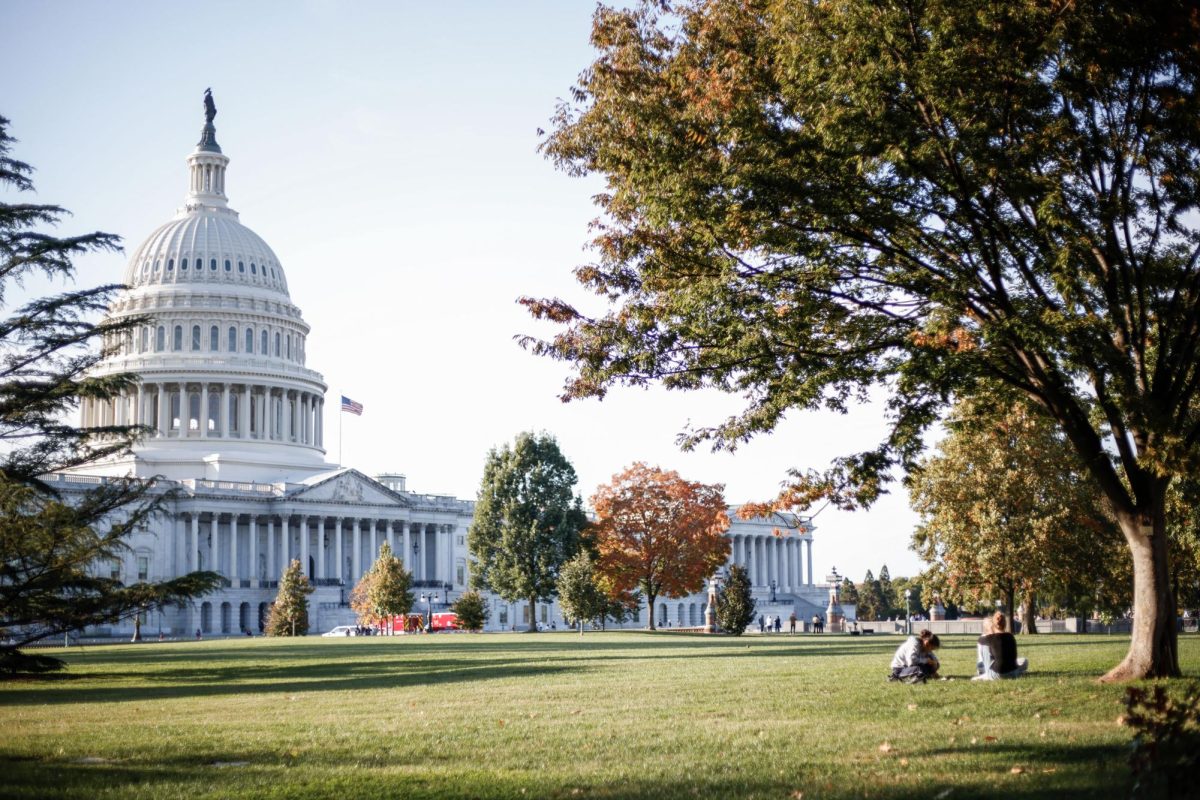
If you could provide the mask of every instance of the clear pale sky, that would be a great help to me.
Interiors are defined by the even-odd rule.
[[[487,451],[527,429],[551,431],[578,471],[583,498],[636,459],[677,470],[687,479],[724,483],[729,502],[770,499],[790,468],[822,468],[835,456],[874,445],[884,430],[880,410],[869,406],[847,415],[800,413],[735,453],[680,452],[674,441],[686,424],[710,424],[738,410],[738,397],[618,389],[602,402],[557,400],[568,367],[526,354],[513,340],[518,333],[549,334],[516,304],[516,297],[557,295],[597,308],[575,283],[570,270],[587,260],[587,224],[597,213],[590,199],[602,183],[562,175],[537,153],[538,132],[592,56],[588,40],[593,4],[583,1],[418,3],[414,2],[9,2],[0,3],[0,114],[10,119],[15,156],[35,166],[36,201],[59,204],[74,212],[61,232],[108,231],[123,235],[128,253],[181,205],[186,188],[185,157],[201,135],[203,89],[213,87],[218,141],[231,160],[226,190],[242,221],[271,244],[287,273],[291,295],[311,327],[306,363],[326,376],[331,410],[342,393],[365,405],[362,418],[344,415],[343,463],[369,474],[403,472],[411,490],[474,498]],[[816,517],[815,573],[834,567],[857,580],[886,562],[893,576],[914,574],[921,566],[907,546],[915,520],[900,486],[868,512],[824,511]],[[126,256],[104,254],[79,261],[79,285],[120,282]],[[338,460],[339,414],[327,413],[328,460]]]

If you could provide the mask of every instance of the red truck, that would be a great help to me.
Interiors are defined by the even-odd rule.
[[[406,615],[397,615],[392,618],[392,629],[397,632],[402,631],[406,633],[420,633],[424,628],[426,616],[420,613],[411,613]],[[459,628],[457,616],[454,612],[439,612],[433,613],[429,632],[434,632],[455,630]],[[386,630],[387,622],[381,624],[381,629]]]

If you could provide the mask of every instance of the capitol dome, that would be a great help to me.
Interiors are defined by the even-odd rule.
[[[325,470],[323,433],[325,385],[321,375],[304,364],[309,327],[290,298],[286,278],[278,257],[262,238],[240,222],[238,213],[229,207],[225,187],[228,159],[217,144],[212,99],[206,96],[206,122],[200,141],[188,157],[188,189],[184,204],[173,219],[155,229],[133,253],[124,272],[128,290],[119,295],[108,310],[108,320],[138,317],[137,327],[105,343],[109,353],[96,369],[95,375],[137,374],[141,384],[119,397],[104,401],[83,400],[83,426],[143,424],[154,433],[135,447],[131,458],[109,465],[119,474],[160,475],[175,479],[198,478],[268,481]],[[196,464],[203,464],[203,475],[195,474]]]

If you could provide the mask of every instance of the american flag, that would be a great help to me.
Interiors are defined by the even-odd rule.
[[[341,398],[341,411],[346,412],[361,416],[363,411],[363,405],[343,395]]]

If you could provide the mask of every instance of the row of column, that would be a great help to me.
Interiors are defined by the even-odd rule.
[[[306,575],[315,581],[339,580],[352,587],[371,568],[385,540],[417,580],[454,583],[454,524],[380,519],[301,515],[265,516],[216,512],[200,512],[183,515],[181,572],[199,569],[217,571],[232,581],[277,581],[289,561],[298,558]]]
[[[154,382],[138,384],[137,391],[106,399],[85,398],[81,401],[82,427],[120,426],[138,424],[153,428],[155,438],[218,438],[254,439],[287,442],[324,447],[324,396],[313,392],[267,385],[223,383]]]
[[[812,540],[786,536],[735,534],[730,537],[732,546],[731,563],[745,567],[753,586],[768,587],[773,583],[779,591],[790,592],[812,582]],[[807,554],[803,550],[803,545],[807,545]],[[804,568],[807,563],[807,576]]]

